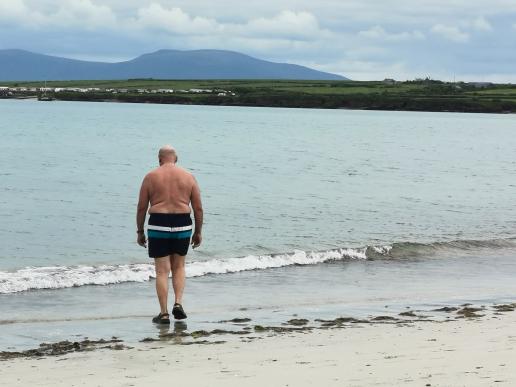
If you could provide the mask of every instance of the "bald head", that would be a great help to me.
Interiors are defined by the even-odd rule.
[[[167,162],[171,162],[173,163],[177,162],[177,154],[175,149],[170,145],[165,145],[159,149],[158,157],[159,159],[160,165]]]

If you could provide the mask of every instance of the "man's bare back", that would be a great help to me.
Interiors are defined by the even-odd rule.
[[[148,213],[190,213],[190,202],[194,203],[198,196],[198,187],[194,177],[187,171],[175,165],[167,163],[148,173],[143,182],[143,188],[148,191],[150,206]]]

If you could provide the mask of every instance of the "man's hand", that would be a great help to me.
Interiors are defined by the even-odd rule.
[[[195,249],[195,248],[199,247],[202,241],[202,237],[200,233],[194,232],[193,236],[192,237],[191,243],[193,248]]]
[[[137,240],[138,245],[142,246],[142,247],[146,248],[146,238],[144,233],[138,233]]]

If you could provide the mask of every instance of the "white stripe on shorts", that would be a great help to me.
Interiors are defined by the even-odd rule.
[[[169,227],[153,225],[148,225],[148,230],[164,231],[169,232],[178,232],[183,231],[192,230],[193,226],[191,225],[184,226],[178,227]]]

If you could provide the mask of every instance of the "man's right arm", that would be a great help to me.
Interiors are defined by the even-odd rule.
[[[148,208],[149,200],[149,178],[147,174],[144,179],[141,186],[137,208],[136,220],[137,226],[137,242],[141,247],[146,247],[146,240],[144,232],[144,226],[146,214]]]
[[[191,194],[191,198],[190,198],[195,220],[195,230],[192,238],[192,242],[193,248],[197,247],[201,244],[202,240],[203,211],[199,187],[197,181],[193,178],[194,181]]]

